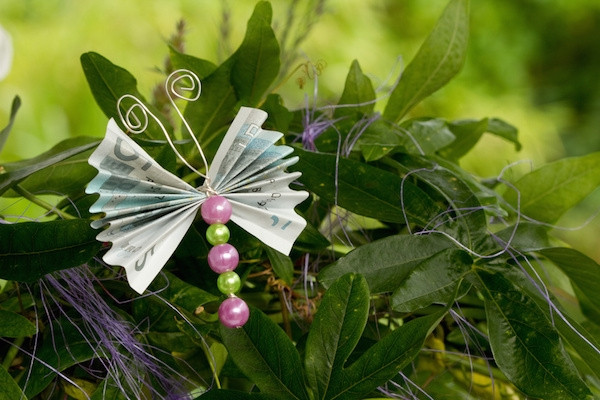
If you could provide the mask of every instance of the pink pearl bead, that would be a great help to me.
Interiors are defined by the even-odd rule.
[[[212,247],[208,254],[208,264],[213,271],[219,274],[234,270],[237,266],[239,262],[239,255],[236,249],[232,245],[225,243]]]
[[[212,224],[219,223],[224,224],[228,222],[231,216],[232,212],[232,207],[230,202],[226,198],[217,195],[213,195],[208,197],[206,201],[201,205],[201,213],[202,217],[207,224]]]
[[[223,301],[219,308],[219,319],[223,325],[229,328],[238,328],[244,325],[247,321],[249,317],[249,309],[246,303],[241,299],[237,297],[230,297]]]

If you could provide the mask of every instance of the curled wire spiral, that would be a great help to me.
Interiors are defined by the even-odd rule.
[[[135,134],[139,134],[147,129],[150,117],[157,123],[164,135],[169,145],[176,155],[187,167],[206,180],[207,176],[196,169],[179,153],[164,125],[157,116],[153,114],[141,100],[130,94],[125,94],[118,99],[117,106],[119,117],[123,125],[131,132]],[[165,82],[165,90],[171,104],[183,123],[199,152],[205,167],[205,171],[208,171],[208,163],[201,147],[193,131],[184,117],[177,105],[174,99],[179,99],[189,101],[194,101],[199,98],[201,91],[201,84],[197,75],[190,71],[185,69],[179,69],[171,73],[167,78]],[[132,103],[128,108],[121,104],[126,100],[131,100]],[[188,97],[184,94],[190,94]]]

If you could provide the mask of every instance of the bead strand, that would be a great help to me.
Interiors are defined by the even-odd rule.
[[[208,253],[208,264],[213,271],[219,274],[217,285],[220,291],[229,297],[219,306],[219,319],[224,326],[231,328],[239,328],[246,323],[249,317],[249,309],[246,303],[234,294],[241,289],[241,279],[234,271],[239,262],[239,255],[235,247],[228,243],[230,236],[229,230],[225,224],[229,221],[232,213],[232,207],[228,200],[222,196],[214,195],[209,197],[201,206],[201,216],[209,226],[206,233],[207,241],[213,246]]]

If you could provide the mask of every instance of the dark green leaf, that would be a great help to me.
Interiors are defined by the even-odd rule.
[[[397,311],[410,312],[437,303],[447,304],[453,301],[457,287],[470,270],[472,263],[471,257],[465,251],[454,249],[447,249],[441,251],[417,265],[400,284],[392,295],[392,308]]]
[[[290,340],[279,326],[274,323],[258,309],[252,309],[250,319],[241,329],[230,329],[221,325],[221,335],[230,355],[240,370],[255,383],[262,393],[268,394],[279,399],[309,399],[305,388],[300,356]]]
[[[9,120],[8,124],[4,128],[0,130],[0,153],[1,153],[10,132],[12,128],[16,115],[21,104],[20,96],[15,96],[12,103],[11,108]]]
[[[220,141],[219,139],[225,134],[225,129],[234,118],[234,109],[238,101],[233,87],[230,82],[231,68],[233,61],[232,57],[222,64],[212,73],[202,81],[202,93],[199,99],[188,103],[185,109],[184,116],[192,128],[207,155],[211,155],[215,153]]]
[[[590,393],[586,386],[580,378],[576,370],[561,344],[558,333],[534,300],[523,291],[516,287],[500,273],[477,270],[478,285],[484,296],[490,343],[496,362],[504,374],[522,391],[532,397],[559,399],[585,399]]]
[[[306,252],[313,252],[321,250],[329,246],[330,244],[329,240],[319,232],[319,230],[313,226],[309,221],[305,228],[299,236],[296,241],[294,247],[301,251]]]
[[[434,154],[438,150],[446,146],[455,140],[455,136],[448,128],[445,121],[441,119],[425,118],[423,119],[414,119],[401,123],[401,129],[405,132],[404,143],[404,148],[410,153],[424,155]]]
[[[199,399],[204,400],[275,400],[278,398],[276,397],[261,393],[248,393],[230,390],[218,389],[213,389],[203,394]]]
[[[41,392],[56,376],[58,371],[62,371],[74,365],[103,355],[96,346],[91,346],[88,339],[84,338],[80,332],[80,328],[73,326],[69,321],[62,324],[56,324],[53,328],[54,336],[50,337],[41,344],[37,351],[36,355],[26,387],[24,391],[27,396],[31,398]]]
[[[293,113],[288,110],[283,104],[283,101],[280,95],[276,94],[269,94],[264,102],[261,106],[261,108],[268,113],[268,118],[263,127],[269,129],[279,131],[284,133],[288,132],[290,124],[293,118]]]
[[[363,73],[357,60],[353,60],[349,72],[346,79],[344,90],[339,101],[334,114],[335,118],[346,116],[357,112],[368,115],[373,111],[375,104],[375,93],[370,79]]]
[[[420,352],[427,337],[439,323],[447,311],[443,311],[413,320],[403,325],[385,337],[374,345],[349,367],[342,371],[338,371],[333,377],[331,390],[332,396],[328,399],[343,400],[356,400],[363,399],[377,388],[396,376],[400,370],[408,365]]]
[[[265,250],[269,259],[274,272],[276,276],[280,278],[290,286],[293,282],[293,275],[294,269],[292,261],[290,257],[275,250],[265,245]]]
[[[296,153],[300,156],[300,161],[289,169],[302,172],[302,176],[299,180],[310,190],[326,201],[340,206],[357,214],[375,218],[384,221],[403,223],[416,223],[423,226],[441,212],[437,205],[420,189],[412,183],[394,174],[366,164],[328,154],[314,153],[296,149]]]
[[[14,184],[35,173],[43,169],[64,161],[76,155],[86,151],[94,147],[100,142],[98,139],[89,137],[76,137],[62,141],[49,150],[33,158],[11,163],[4,164],[4,173],[0,174],[0,195]]]
[[[248,22],[246,34],[244,40],[234,55],[235,59],[231,72],[231,82],[234,86],[239,99],[247,105],[252,106],[258,105],[264,94],[279,72],[280,62],[279,56],[280,48],[271,26],[272,10],[269,2],[263,1],[256,4],[254,11]]]
[[[346,274],[332,284],[325,294],[319,307],[309,332],[306,344],[305,365],[309,385],[312,389],[316,399],[331,399],[335,393],[331,391],[336,385],[335,374],[340,372],[357,344],[367,321],[369,309],[369,288],[365,280],[361,275],[351,274]]]
[[[0,274],[0,278],[22,282],[33,282],[51,272],[78,266],[87,262],[97,253],[102,244],[94,238],[99,232],[91,228],[88,220],[73,219],[44,222],[29,222],[0,225]]]
[[[414,268],[425,260],[442,251],[453,246],[451,242],[441,235],[396,235],[384,238],[362,246],[352,251],[337,261],[321,270],[319,274],[319,280],[327,287],[340,277],[348,273],[360,273],[366,278],[371,292],[376,293],[394,291]]]
[[[14,338],[32,336],[38,331],[33,323],[23,316],[14,312],[4,310],[0,309],[0,337],[9,337]]]
[[[4,367],[5,366],[0,365],[0,400],[27,400],[27,399],[19,386],[8,372]]]
[[[582,200],[600,185],[600,151],[585,156],[566,158],[543,166],[525,175],[513,184],[515,188],[508,188],[505,194],[505,198],[512,206],[523,214],[533,219],[548,223],[553,223],[564,213]]]
[[[600,311],[600,265],[590,258],[575,249],[554,247],[538,250],[541,254],[558,266],[592,303]]]
[[[398,121],[412,108],[422,100],[442,87],[460,71],[466,55],[469,28],[468,17],[468,0],[452,0],[447,6],[434,28],[413,59],[403,72],[402,76],[398,84],[391,94],[383,115],[387,120]]]
[[[217,66],[213,63],[207,60],[202,59],[186,54],[180,52],[172,46],[169,46],[170,56],[171,61],[175,69],[186,69],[191,71],[202,81],[206,77],[216,70]]]

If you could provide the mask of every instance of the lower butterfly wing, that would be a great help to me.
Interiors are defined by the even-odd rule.
[[[176,248],[189,228],[201,204],[205,200],[206,196],[163,168],[138,145],[119,129],[115,122],[111,119],[108,124],[105,138],[90,157],[89,163],[100,171],[88,185],[85,193],[98,193],[99,197],[89,210],[94,213],[101,212],[105,214],[103,218],[93,222],[92,227],[99,228],[110,223],[109,228],[98,234],[97,240],[112,242],[112,247],[102,258],[111,265],[119,265],[125,268],[130,286],[139,293],[143,292],[160,271]]]
[[[171,212],[135,228],[109,239],[112,243],[111,249],[104,255],[103,260],[109,264],[123,266],[125,270],[129,284],[136,292],[142,294],[166,263],[181,241],[193,222],[201,203],[197,202]],[[113,227],[111,222],[111,227],[97,236],[100,239],[108,239],[104,232],[109,232]]]

